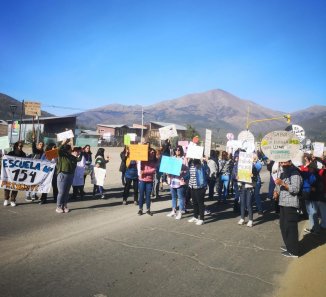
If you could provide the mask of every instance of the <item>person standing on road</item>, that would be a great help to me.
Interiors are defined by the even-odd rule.
[[[84,156],[85,160],[85,164],[84,179],[84,183],[82,189],[82,195],[85,195],[85,193],[84,189],[87,175],[93,176],[92,175],[92,170],[93,172],[92,163],[92,153],[90,149],[90,144],[89,146],[88,144],[84,146],[82,154]]]
[[[56,204],[57,200],[58,193],[57,180],[57,176],[56,167],[53,174],[52,183],[52,188],[54,201]],[[42,193],[39,204],[41,205],[47,203],[47,198],[48,194],[46,193]],[[55,143],[52,143],[48,144],[45,150],[45,152],[52,150],[53,150],[57,149]],[[42,157],[40,158],[43,160],[47,160],[46,153],[44,153]],[[57,159],[59,158],[55,158],[51,160],[48,160],[53,163],[57,163]]]
[[[189,162],[189,172],[190,176],[188,185],[190,189],[191,196],[193,203],[194,214],[193,218],[192,218],[187,221],[191,223],[193,222],[197,225],[204,225],[204,218],[205,210],[204,199],[207,186],[208,182],[209,168],[204,160],[202,163],[200,159],[191,159]]]
[[[280,228],[282,236],[285,246],[280,247],[282,251],[282,256],[298,258],[299,254],[298,226],[299,215],[297,211],[299,207],[298,193],[300,192],[302,185],[302,179],[300,173],[296,167],[292,164],[291,160],[284,162],[279,162],[283,172],[281,172],[280,177],[275,180],[276,186],[274,192],[274,199],[278,199],[280,208]]]
[[[123,194],[123,200],[122,204],[127,206],[127,200],[129,195],[131,184],[133,184],[134,198],[134,204],[137,205],[138,203],[138,184],[139,182],[138,177],[137,162],[134,160],[130,160],[130,152],[128,146],[126,149],[127,160],[126,158],[125,182]]]
[[[77,157],[77,152],[72,153],[72,146],[69,144],[70,140],[66,139],[59,148],[58,152],[57,175],[57,183],[58,189],[57,204],[56,213],[67,213],[70,211],[67,205],[69,198],[69,194],[70,188],[72,184],[75,170],[77,165],[77,162],[80,161],[81,156]]]
[[[139,176],[139,208],[138,215],[142,215],[143,213],[143,206],[145,196],[146,198],[146,203],[147,211],[146,213],[152,216],[154,214],[150,211],[151,201],[151,195],[153,184],[154,177],[156,169],[156,165],[157,161],[156,156],[156,152],[153,148],[149,148],[149,152],[148,161],[141,161],[140,165]]]
[[[183,147],[181,145],[177,145],[175,152],[175,158],[182,159],[181,171],[179,176],[173,175],[168,175],[168,178],[172,200],[172,211],[166,216],[171,217],[175,217],[175,219],[180,220],[182,217],[182,215],[185,211],[185,191],[186,181],[189,177],[188,168],[186,164],[186,160],[184,157]],[[177,198],[179,203],[179,210],[177,213]]]
[[[109,161],[109,156],[106,157],[106,159],[104,155],[105,149],[103,148],[99,148],[95,156],[95,167],[99,168],[106,169],[106,165]],[[93,198],[97,192],[100,193],[101,197],[101,199],[104,199],[105,197],[103,189],[103,186],[98,185],[94,184],[93,191]]]
[[[219,163],[219,176],[220,174],[219,181],[219,191],[218,202],[221,202],[223,198],[223,203],[226,203],[226,201],[228,194],[228,190],[230,179],[230,178],[232,171],[233,163],[232,159],[230,159],[227,152],[223,150],[221,157],[221,159]],[[223,197],[222,194],[222,189],[223,191]]]
[[[122,185],[125,186],[126,180],[125,175],[127,167],[126,164],[127,159],[129,155],[129,150],[127,145],[125,145],[124,149],[120,154],[121,161],[120,165],[119,170],[121,173],[121,177]]]
[[[262,168],[262,164],[258,158],[257,154],[254,154],[253,163],[254,168],[255,166],[255,174],[256,174],[254,186],[254,196],[256,205],[258,212],[259,215],[263,215],[263,205],[261,199],[260,191],[261,187],[261,181],[260,172]]]
[[[13,207],[17,206],[16,205],[16,199],[18,192],[13,190],[4,189],[4,206],[8,206],[9,204],[9,199],[10,201],[10,205]],[[6,155],[13,156],[26,158],[26,153],[22,150],[23,148],[23,142],[21,141],[19,141],[15,143],[13,147],[13,150]]]

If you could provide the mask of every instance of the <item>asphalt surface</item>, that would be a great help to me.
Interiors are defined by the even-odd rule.
[[[199,226],[186,221],[192,214],[187,214],[179,221],[165,216],[171,209],[170,197],[166,185],[161,199],[153,201],[152,208],[154,215],[137,216],[138,208],[130,202],[127,206],[122,205],[122,186],[111,181],[107,187],[106,199],[93,199],[89,193],[83,200],[72,201],[69,205],[71,212],[67,214],[56,214],[54,202],[43,205],[25,202],[20,194],[17,207],[0,207],[1,269],[0,288],[1,296],[184,296],[271,296],[279,286],[280,277],[286,270],[288,264],[294,260],[282,257],[279,248],[282,244],[278,223],[278,217],[270,208],[269,201],[264,202],[268,211],[261,217],[254,213],[254,228],[237,225],[239,215],[233,211],[231,198],[226,205],[207,200],[206,205],[213,212],[205,217],[205,225]],[[262,193],[266,192],[267,183],[264,183]],[[265,171],[262,175],[266,181],[268,176]]]

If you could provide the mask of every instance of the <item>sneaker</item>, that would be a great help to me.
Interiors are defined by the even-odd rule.
[[[122,205],[127,205],[127,201],[123,200]]]
[[[192,218],[187,221],[191,223],[195,223],[199,220],[197,218],[193,217]]]
[[[70,210],[66,205],[63,209],[63,212],[66,213],[70,212]]]
[[[101,196],[101,199],[105,199],[105,195],[103,193]]]
[[[280,249],[285,252],[287,251],[287,250],[286,246],[281,246]]]
[[[3,205],[6,206],[10,205],[9,204],[9,200],[4,200],[4,201]]]
[[[173,209],[168,215],[167,213],[167,217],[171,217],[176,216],[176,213]]]
[[[283,256],[287,257],[298,258],[298,256],[296,255],[294,255],[287,251],[285,251],[281,253]]]
[[[244,225],[245,221],[244,219],[240,219],[238,222],[239,225]]]
[[[16,205],[15,201],[11,201],[10,204],[12,207],[15,207]]]
[[[202,220],[197,220],[196,225],[203,225],[204,223],[204,221]]]
[[[64,210],[61,208],[57,207],[56,210],[57,213],[64,213]]]
[[[29,196],[27,197],[25,197],[25,201],[30,202],[32,202],[32,198]]]
[[[182,212],[180,211],[179,210],[175,218],[176,220],[180,220],[182,217]]]
[[[147,215],[153,216],[153,213],[148,209],[146,212],[146,214],[149,214]]]
[[[247,224],[247,227],[253,227],[253,221],[251,220],[249,220]]]
[[[47,201],[45,200],[41,199],[39,203],[37,204],[42,205],[47,203]]]
[[[319,235],[319,232],[318,232],[313,229],[305,228],[304,231],[305,233],[310,234]]]
[[[143,210],[141,209],[139,209],[138,214],[139,216],[143,215]]]
[[[138,202],[136,201],[134,201],[134,205],[138,205]]]
[[[204,213],[204,215],[210,215],[211,213],[211,211],[209,210],[205,210]]]

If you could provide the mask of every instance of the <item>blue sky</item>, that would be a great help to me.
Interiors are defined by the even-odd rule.
[[[40,101],[43,109],[58,115],[72,114],[76,110],[51,108],[47,106],[58,106],[88,109],[114,103],[147,105],[193,93],[203,92],[213,89],[223,89],[243,99],[248,99],[272,109],[288,112],[299,110],[316,104],[326,105],[326,0],[265,0],[227,0],[223,1],[195,0],[161,0],[136,1],[114,0],[75,1],[63,0],[30,0],[10,1],[0,0],[0,91],[19,100]]]

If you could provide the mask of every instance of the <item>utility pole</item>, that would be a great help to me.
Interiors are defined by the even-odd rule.
[[[143,107],[142,105],[141,118],[141,126],[142,124],[141,131],[141,143],[143,140],[143,132],[144,118],[144,114]]]

